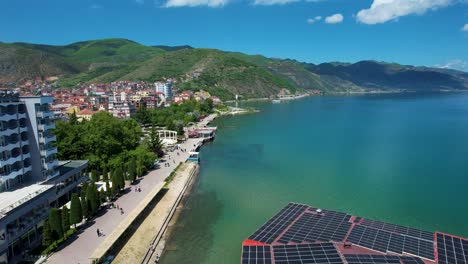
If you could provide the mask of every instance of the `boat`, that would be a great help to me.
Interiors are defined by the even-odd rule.
[[[281,103],[281,100],[277,99],[273,99],[275,100],[272,100],[272,103],[276,104]]]

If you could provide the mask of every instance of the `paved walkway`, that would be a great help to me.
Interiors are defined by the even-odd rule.
[[[188,157],[188,152],[201,140],[197,139],[189,139],[180,145],[182,149],[186,149],[186,152],[179,152],[179,156],[176,151],[167,153],[170,158],[168,161],[171,167],[166,167],[162,163],[160,168],[152,171],[142,178],[139,184],[134,186],[141,186],[141,192],[135,192],[132,186],[127,185],[128,192],[120,197],[115,203],[124,209],[125,214],[121,215],[119,210],[115,209],[110,209],[105,213],[93,219],[93,224],[78,234],[75,238],[71,238],[73,242],[50,256],[46,262],[50,264],[60,263],[81,264],[90,263],[89,257],[101,243],[105,240],[106,236],[97,237],[97,228],[106,235],[111,234],[114,230],[126,216],[126,214],[135,209],[142,199],[157,185],[165,180],[180,162],[184,162]]]

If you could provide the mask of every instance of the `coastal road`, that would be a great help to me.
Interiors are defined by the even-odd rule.
[[[49,257],[46,262],[50,264],[73,263],[85,264],[90,262],[89,258],[94,251],[106,238],[105,234],[110,234],[126,216],[127,213],[131,212],[150,191],[155,186],[165,180],[180,162],[184,162],[188,157],[188,152],[193,149],[194,145],[199,143],[201,139],[189,139],[180,145],[181,149],[186,149],[186,152],[175,151],[166,153],[171,157],[168,161],[171,167],[166,167],[162,163],[160,168],[149,172],[146,176],[142,177],[139,183],[134,186],[126,184],[126,193],[116,200],[115,204],[123,208],[124,212],[123,216],[118,209],[109,209],[104,214],[100,214],[91,221],[91,225],[85,229],[80,231],[75,237],[70,238],[71,242],[66,246]],[[141,192],[134,192],[135,186],[141,186]],[[105,235],[100,237],[97,236],[97,228]],[[180,152],[178,156],[176,152]]]

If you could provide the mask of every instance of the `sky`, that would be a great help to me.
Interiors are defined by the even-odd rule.
[[[199,48],[210,48],[264,55],[269,57],[294,59],[305,62],[320,63],[333,61],[352,62],[369,59],[405,64],[453,68],[468,71],[468,0],[0,0],[0,42],[25,42],[60,45],[86,40],[108,38],[126,38],[147,45],[189,45]]]

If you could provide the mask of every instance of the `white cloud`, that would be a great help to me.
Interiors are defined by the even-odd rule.
[[[449,5],[458,0],[374,0],[369,9],[363,9],[358,12],[356,17],[358,21],[367,24],[372,24],[385,23],[385,22],[397,19],[400,17],[413,14],[423,14],[429,10],[433,10],[444,7]]]
[[[317,16],[313,18],[308,18],[306,21],[307,23],[312,24],[316,22],[321,20],[322,18],[321,16]]]
[[[202,6],[215,7],[219,7],[223,6],[228,3],[228,0],[169,0],[163,5],[166,7],[191,7]]]
[[[459,59],[455,59],[457,60],[453,60],[441,65],[441,64],[434,65],[439,68],[450,69],[460,70],[463,71],[468,72],[468,61],[461,60]]]
[[[263,5],[267,6],[272,5],[282,5],[291,3],[301,1],[299,0],[255,0],[253,4],[256,5]]]
[[[339,14],[336,14],[329,16],[325,18],[325,22],[329,24],[335,24],[340,23],[342,22],[344,18],[343,15],[338,13]]]
[[[468,32],[468,23],[466,23],[462,28],[461,30],[467,32]]]

